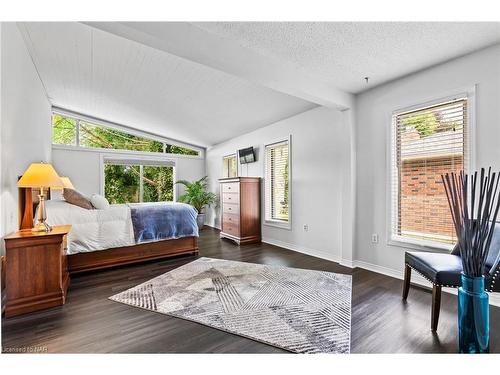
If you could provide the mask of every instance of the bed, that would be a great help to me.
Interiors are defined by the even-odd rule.
[[[50,225],[71,224],[72,228],[68,238],[67,254],[69,272],[73,274],[151,260],[186,254],[197,255],[198,251],[198,228],[196,224],[196,210],[190,206],[184,204],[168,202],[155,203],[111,205],[109,209],[99,210],[88,210],[68,203],[63,200],[46,200],[47,221]],[[36,195],[29,189],[20,192],[21,229],[33,227],[33,219],[36,209]]]

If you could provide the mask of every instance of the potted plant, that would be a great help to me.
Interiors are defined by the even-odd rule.
[[[204,226],[206,213],[203,211],[206,206],[210,206],[216,202],[216,196],[214,193],[206,191],[208,182],[208,175],[194,182],[190,182],[186,180],[180,180],[175,183],[178,184],[183,184],[186,188],[185,192],[177,199],[181,202],[189,204],[195,208],[198,212],[197,221],[198,228],[201,230]]]
[[[458,242],[462,264],[461,285],[458,292],[458,312],[459,352],[464,353],[489,353],[489,297],[485,290],[485,276],[491,277],[491,272],[496,269],[500,256],[496,258],[493,266],[487,271],[486,264],[500,206],[500,191],[499,187],[500,177],[495,173],[491,173],[491,167],[486,175],[483,167],[479,177],[477,172],[469,176],[461,172],[442,175],[444,185]]]

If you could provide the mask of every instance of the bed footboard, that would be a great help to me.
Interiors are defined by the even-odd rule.
[[[70,274],[76,274],[89,271],[103,269],[157,259],[166,258],[179,255],[187,254],[194,255],[198,254],[198,237],[184,237],[186,238],[164,240],[139,244],[130,246],[115,248],[84,253],[80,253],[68,255],[68,266]]]

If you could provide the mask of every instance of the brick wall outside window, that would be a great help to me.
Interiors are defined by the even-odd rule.
[[[401,175],[401,183],[399,215],[401,234],[415,233],[444,236],[443,242],[455,242],[455,233],[444,189],[441,178],[441,174],[453,171],[459,173],[463,168],[463,156],[446,156],[437,158],[427,158],[423,160],[407,160],[402,162]]]

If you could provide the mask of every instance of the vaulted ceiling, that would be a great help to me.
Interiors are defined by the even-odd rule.
[[[468,53],[500,42],[500,22],[312,22],[202,22],[194,25],[210,32],[235,41],[262,54],[295,64],[299,68],[322,78],[338,88],[353,93],[358,93],[374,86]],[[366,85],[364,78],[370,76],[370,84]]]
[[[353,95],[374,86],[490,45],[500,42],[500,23],[280,23],[260,22],[238,23],[231,22],[209,23],[134,23],[103,22],[97,23],[23,23],[19,25],[49,98],[53,105],[197,145],[210,146],[320,105],[334,106],[340,109],[350,108],[354,99]],[[365,76],[371,77],[368,84],[363,80]]]
[[[90,27],[79,23],[24,23],[30,51],[52,104],[59,107],[201,146],[209,146],[312,108],[316,105],[301,99],[272,90],[220,71]]]

